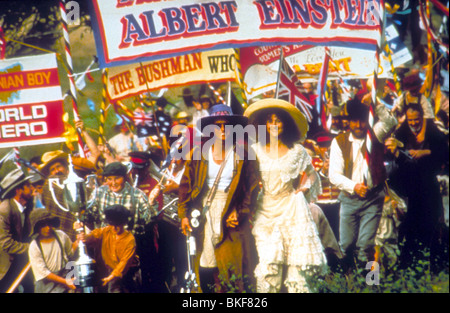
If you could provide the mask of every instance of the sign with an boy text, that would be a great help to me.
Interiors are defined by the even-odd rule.
[[[287,45],[291,44],[355,47],[374,50],[380,39],[384,0],[233,0],[216,1],[208,0],[92,0],[90,9],[100,66],[107,67],[165,58],[207,50],[262,45]]]
[[[64,124],[62,119],[63,111],[63,101],[55,53],[35,56],[0,60],[0,148],[23,146],[63,142],[66,140],[61,136],[64,132]]]

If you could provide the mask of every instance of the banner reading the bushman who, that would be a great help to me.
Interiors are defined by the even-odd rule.
[[[380,38],[380,17],[383,11],[384,0],[279,0],[174,0],[170,1],[154,0],[91,0],[90,5],[92,21],[100,66],[107,67],[171,57],[206,50],[259,45],[284,45],[293,44],[356,47],[363,49],[374,50]]]
[[[235,58],[233,49],[220,49],[194,53],[153,61],[137,63],[109,68],[108,74],[108,82],[107,87],[109,96],[112,101],[140,94],[144,92],[190,84],[199,84],[209,82],[219,82],[235,79]]]
[[[62,120],[63,110],[63,101],[55,53],[35,56],[0,60],[0,148],[24,146],[64,142],[62,135],[64,131],[64,125]]]

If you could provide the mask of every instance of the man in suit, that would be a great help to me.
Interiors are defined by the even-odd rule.
[[[6,175],[0,183],[0,282],[0,292],[6,292],[18,276],[22,269],[26,266],[28,259],[28,238],[30,234],[30,226],[29,215],[33,207],[33,198],[31,186],[29,180],[32,176],[26,176],[24,172],[20,169],[15,169]],[[22,282],[23,292],[33,292],[33,279],[30,271]]]

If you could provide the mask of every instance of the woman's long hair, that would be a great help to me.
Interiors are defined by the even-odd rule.
[[[284,131],[280,134],[279,138],[283,144],[285,144],[288,148],[292,148],[295,142],[300,141],[301,135],[298,129],[295,125],[293,118],[285,111],[281,109],[277,108],[269,108],[257,114],[254,120],[254,124],[258,125],[262,125],[266,126],[269,119],[272,114],[275,114],[282,122]],[[270,143],[269,129],[266,129],[265,138],[258,138],[258,142],[263,142]]]

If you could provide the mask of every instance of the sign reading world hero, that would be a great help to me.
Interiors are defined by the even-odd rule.
[[[0,60],[0,148],[13,147],[62,142],[66,139],[61,137],[64,131],[64,125],[62,120],[63,108],[63,103],[55,54],[46,54],[46,55]]]
[[[175,0],[170,1],[146,0],[92,0],[91,5],[94,31],[100,63],[102,67],[168,57],[205,50],[255,45],[278,44],[307,44],[335,46],[351,46],[358,45],[360,48],[374,50],[380,37],[380,17],[382,16],[383,0],[265,0],[247,1]]]

